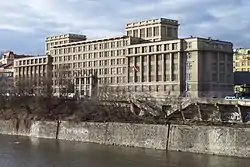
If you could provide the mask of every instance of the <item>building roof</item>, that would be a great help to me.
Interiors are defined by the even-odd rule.
[[[238,49],[234,49],[234,53],[236,53],[233,55],[246,55],[250,54],[250,49],[248,48],[236,48]]]
[[[126,24],[125,29],[133,28],[134,27],[138,27],[142,26],[149,25],[157,23],[162,23],[175,25],[179,25],[178,22],[178,20],[169,19],[165,18],[155,18],[157,19],[143,20],[137,21],[128,23]]]
[[[12,63],[6,64],[2,64],[1,63],[0,68],[5,68],[3,69],[7,68],[11,66],[13,66],[13,61]]]

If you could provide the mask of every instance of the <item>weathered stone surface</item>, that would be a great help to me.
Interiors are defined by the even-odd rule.
[[[18,123],[18,135],[25,136],[30,136],[31,125],[35,122],[31,120],[19,120]]]
[[[167,139],[168,127],[161,125],[149,125],[137,124],[115,123],[76,123],[62,122],[60,125],[58,139],[73,140],[77,141],[90,142],[102,144],[118,145],[149,148],[162,149],[166,149],[166,143]]]
[[[250,128],[243,128],[215,126],[199,126],[177,125],[170,125],[170,128],[166,125],[132,124],[128,123],[99,123],[83,122],[79,123],[69,122],[61,122],[59,128],[57,121],[22,121],[12,120],[6,121],[0,120],[0,134],[21,135],[33,137],[48,138],[56,139],[58,133],[58,139],[97,143],[102,144],[116,145],[147,148],[162,149],[167,149],[171,151],[182,151],[200,153],[205,153],[223,155],[242,157],[250,157]]]
[[[0,120],[0,134],[14,135],[18,135],[17,134],[18,125],[17,120]]]
[[[223,155],[243,157],[250,157],[250,128],[235,128],[227,127],[205,126],[197,126],[175,125],[171,125],[170,128],[169,145],[168,149],[174,151],[182,151],[199,153],[203,153]]]
[[[85,122],[82,122],[78,123],[62,121],[60,124],[59,128],[58,139],[74,141],[80,141],[89,142],[89,129]]]
[[[43,138],[47,138],[56,139],[57,129],[57,122],[55,121],[36,121],[32,123],[30,127],[30,135],[28,136]]]
[[[127,146],[138,147],[148,148],[161,149],[166,149],[168,129],[168,126],[162,125],[157,125],[139,124],[119,123],[109,123],[109,124],[106,135],[106,144],[110,144]]]

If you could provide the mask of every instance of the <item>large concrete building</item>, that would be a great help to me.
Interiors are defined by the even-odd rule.
[[[170,95],[177,96],[208,97],[221,97],[233,93],[233,45],[229,42],[196,37],[178,38],[178,21],[161,18],[126,24],[124,35],[92,40],[88,40],[85,35],[70,34],[47,37],[45,43],[45,52],[52,56],[52,82],[54,94],[60,85],[59,78],[63,78],[74,84],[74,90],[80,90],[87,96],[86,85],[96,84],[99,92],[101,88],[108,86],[109,91],[118,91],[128,93],[161,96],[165,97]],[[17,68],[17,72],[19,76],[21,70]],[[86,79],[90,75],[94,76]],[[60,74],[63,70],[63,75]]]
[[[232,43],[223,41],[194,37],[184,38],[182,39],[178,38],[178,21],[160,18],[151,20],[132,23],[128,23],[125,28],[125,35],[117,37],[92,40],[87,40],[84,38],[77,42],[70,42],[63,44],[58,44],[61,39],[58,37],[48,37],[47,40],[51,38],[58,39],[57,44],[50,48],[49,51],[53,58],[53,85],[56,85],[56,69],[58,69],[60,64],[68,64],[69,69],[71,75],[69,78],[73,81],[77,78],[81,78],[84,74],[88,75],[93,72],[97,75],[99,86],[108,85],[114,89],[121,88],[128,92],[134,92],[146,94],[148,93],[160,96],[166,96],[171,95],[178,96],[187,94],[194,97],[207,96],[221,97],[233,92],[233,56]],[[83,79],[81,83],[85,84]]]

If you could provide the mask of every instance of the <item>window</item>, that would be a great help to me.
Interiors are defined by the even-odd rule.
[[[177,43],[173,43],[172,46],[172,50],[177,50],[178,48],[178,44]]]
[[[165,44],[164,47],[164,51],[170,50],[169,49],[169,44]]]
[[[171,27],[167,27],[167,35],[168,37],[172,37],[172,28]]]
[[[189,59],[192,58],[192,53],[188,52],[187,55],[188,60]]]
[[[140,49],[141,48],[137,47],[135,49],[135,54],[140,53]]]
[[[133,36],[135,37],[139,37],[139,35],[138,30],[133,30]]]
[[[187,67],[189,70],[192,69],[192,63],[188,62],[187,65]]]
[[[145,29],[140,29],[140,37],[145,37]]]
[[[152,37],[152,28],[147,28],[147,37]]]
[[[133,54],[133,48],[129,48],[128,50],[128,54]]]
[[[217,74],[215,73],[213,74],[212,75],[212,81],[217,81]]]
[[[153,30],[154,35],[153,33],[154,36],[159,36],[159,27],[154,27]]]
[[[161,51],[161,45],[157,45],[156,49],[157,47],[157,51]]]
[[[154,46],[149,46],[149,52],[154,52]]]
[[[128,30],[130,31],[127,31],[127,36],[132,36],[132,30]]]

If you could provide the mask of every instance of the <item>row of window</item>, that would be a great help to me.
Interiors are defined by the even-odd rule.
[[[104,57],[115,56],[126,55],[127,51],[129,55],[130,54],[147,53],[153,52],[168,51],[176,50],[180,49],[179,43],[172,43],[168,44],[161,44],[155,45],[145,46],[130,48],[126,51],[126,49],[115,50],[99,52],[90,53],[82,54],[85,55],[93,55],[97,58]],[[58,55],[65,54],[82,52],[82,50],[76,50],[73,48],[66,48],[62,49],[54,49],[51,54],[54,55]],[[192,48],[192,43],[190,42],[189,41],[188,48]]]
[[[53,57],[53,62],[72,61],[87,60],[103,58],[119,56],[122,56],[126,54],[125,50],[118,50],[114,51],[114,50],[112,51],[108,51],[100,52],[90,53],[74,55],[60,56]]]
[[[54,49],[54,53],[51,53],[55,55],[62,54],[75,53],[82,52],[86,52],[100,50],[108,49],[113,48],[118,48],[123,47],[128,45],[128,40],[122,40],[115,42],[116,41],[110,42],[104,42],[97,44],[99,43],[93,44],[87,44],[79,46],[76,46],[65,48]]]
[[[80,68],[84,68],[102,66],[115,66],[119,65],[120,66],[125,64],[126,62],[125,63],[125,58],[118,58],[120,59],[115,59],[103,60],[99,60],[91,61],[81,62],[67,63],[69,69]],[[53,65],[53,69],[60,69],[59,65]]]
[[[46,58],[42,58],[38,59],[34,58],[35,59],[22,60],[16,61],[16,65],[15,63],[16,66],[23,65],[34,65],[42,63],[46,63],[47,61],[46,62],[47,59]]]
[[[240,55],[235,55],[234,58],[236,60],[242,60],[242,61],[246,60],[250,60],[250,59],[249,55],[245,55],[239,56]]]
[[[146,46],[131,48],[128,49],[128,54],[136,54],[141,53],[156,52],[162,51],[177,50],[179,49],[179,44],[177,43],[172,43],[170,44],[165,44],[161,45],[163,44],[156,45]]]
[[[249,71],[250,73],[250,68],[243,68],[239,69],[234,69],[234,71]]]
[[[92,73],[97,73],[99,75],[123,75],[125,73],[126,69],[125,67],[115,67],[113,68],[107,68],[93,69],[95,70],[88,69],[73,71],[57,71],[52,73],[52,77],[61,77],[59,76],[66,77],[70,77],[68,78],[77,77],[84,76],[86,74],[88,75]]]
[[[154,37],[160,36],[162,35],[164,37],[168,36],[169,37],[176,37],[177,35],[177,30],[178,32],[177,28],[168,27],[164,26],[161,27],[161,35],[160,32],[160,26],[155,26],[156,27],[139,28],[141,29],[128,30],[127,32],[127,36],[139,37],[143,38]]]
[[[250,61],[244,61],[242,62],[236,62],[233,64],[237,67],[238,65],[238,67],[245,66],[250,66]]]
[[[132,76],[134,75],[130,75],[128,79],[129,84],[130,83],[145,82],[154,82],[171,81],[177,81],[179,80],[178,76],[180,76],[176,73],[172,74],[173,75],[168,74],[164,74],[163,76],[160,74],[155,75],[154,73],[150,73],[150,75],[144,74],[142,76],[138,75]]]

